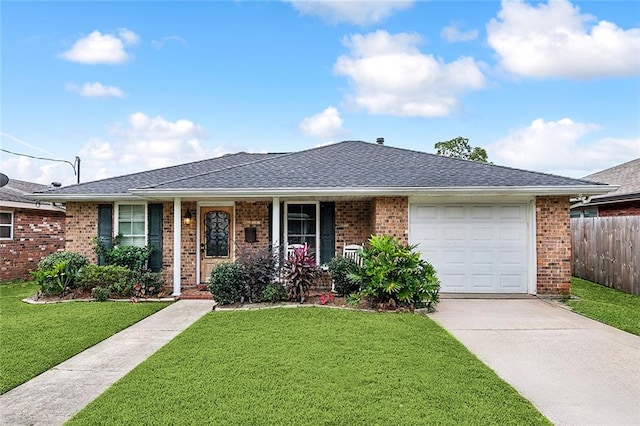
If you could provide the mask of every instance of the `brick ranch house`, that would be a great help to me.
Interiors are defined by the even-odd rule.
[[[56,203],[35,200],[31,195],[34,191],[43,191],[47,189],[46,185],[12,179],[6,185],[0,188],[0,281],[30,278],[29,271],[37,269],[37,265],[40,260],[51,253],[65,248],[65,211],[64,207]]]
[[[569,197],[603,194],[613,188],[606,185],[552,175],[445,157],[361,141],[346,141],[330,145],[291,153],[238,153],[191,163],[50,190],[37,194],[38,199],[65,202],[67,207],[67,250],[79,252],[96,261],[90,240],[98,235],[107,240],[120,232],[126,243],[157,247],[149,266],[162,272],[175,295],[206,281],[215,263],[233,260],[241,249],[307,242],[321,264],[340,254],[346,244],[364,244],[371,234],[388,234],[405,243],[417,244],[424,258],[435,265],[442,284],[441,292],[464,293],[516,293],[550,295],[568,295],[570,287]]]
[[[571,217],[582,217],[629,216],[640,215],[640,158],[594,173],[583,178],[583,179],[595,182],[605,183],[618,186],[618,188],[607,194],[573,200],[575,202],[571,206]]]

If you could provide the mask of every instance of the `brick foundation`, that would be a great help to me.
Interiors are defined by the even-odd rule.
[[[13,210],[13,238],[9,240],[0,240],[0,281],[4,281],[16,279],[31,279],[29,272],[37,269],[38,262],[51,253],[64,250],[65,246],[65,231],[66,225],[65,212],[34,209],[14,208],[16,209],[3,209],[3,211]]]
[[[571,264],[571,248],[569,202],[569,196],[557,196],[552,197],[536,197],[536,240],[537,262],[537,295],[546,295],[569,296],[570,292]]]

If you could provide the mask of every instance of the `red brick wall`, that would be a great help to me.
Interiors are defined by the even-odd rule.
[[[13,210],[13,240],[0,240],[0,281],[23,278],[30,279],[29,271],[35,270],[39,261],[51,253],[64,250],[65,244],[65,212],[18,208],[14,209],[5,209],[5,211]]]
[[[235,253],[237,258],[241,250],[266,248],[269,244],[269,202],[263,201],[241,201],[235,203]],[[249,227],[255,227],[257,235],[257,242],[251,243],[245,242],[245,236],[244,229]]]
[[[372,221],[371,218],[371,201],[337,201],[335,204],[335,233],[336,255],[341,255],[345,245],[352,244],[364,245],[372,233],[371,228]]]
[[[598,206],[598,216],[623,216],[640,215],[640,201],[631,201],[629,202],[624,202],[607,205]]]
[[[378,235],[389,235],[400,241],[403,244],[408,244],[408,197],[378,197],[371,201],[371,221],[372,233]]]
[[[537,294],[542,295],[557,295],[568,296],[570,292],[571,264],[571,248],[569,202],[569,196],[536,197],[536,239],[537,261]]]
[[[193,286],[199,283],[199,279],[197,276],[196,262],[199,255],[199,238],[197,234],[196,224],[197,220],[194,218],[188,226],[182,220],[181,229],[181,287],[189,286]],[[167,216],[170,216],[170,228],[171,238],[163,242],[164,248],[171,247],[171,256],[166,257],[167,262],[172,264],[173,250],[173,202],[166,203],[170,206],[169,215],[165,214],[165,221]],[[181,221],[188,210],[195,211],[198,215],[196,202],[183,202],[181,208]],[[167,283],[173,283],[173,268],[171,265],[171,278],[167,280]],[[167,255],[163,252],[163,258]]]
[[[82,254],[88,258],[91,263],[97,263],[97,258],[93,250],[91,239],[98,236],[98,203],[84,203],[70,202],[66,204],[66,241],[65,250]]]

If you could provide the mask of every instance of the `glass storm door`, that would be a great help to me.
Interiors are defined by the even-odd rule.
[[[202,207],[200,215],[200,254],[201,258],[200,267],[200,282],[204,283],[208,282],[212,270],[215,265],[223,262],[232,260],[233,252],[233,207]]]

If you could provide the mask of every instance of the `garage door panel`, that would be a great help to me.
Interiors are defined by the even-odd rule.
[[[486,292],[490,291],[493,285],[493,276],[488,274],[472,274],[471,277],[474,289],[481,289]]]
[[[470,292],[485,293],[498,292],[526,293],[528,280],[528,239],[527,210],[526,205],[497,204],[493,205],[411,205],[410,236],[412,244],[417,244],[423,258],[434,265],[441,283],[441,292]]]
[[[476,220],[491,220],[494,214],[492,206],[473,206],[471,209],[471,219]]]

